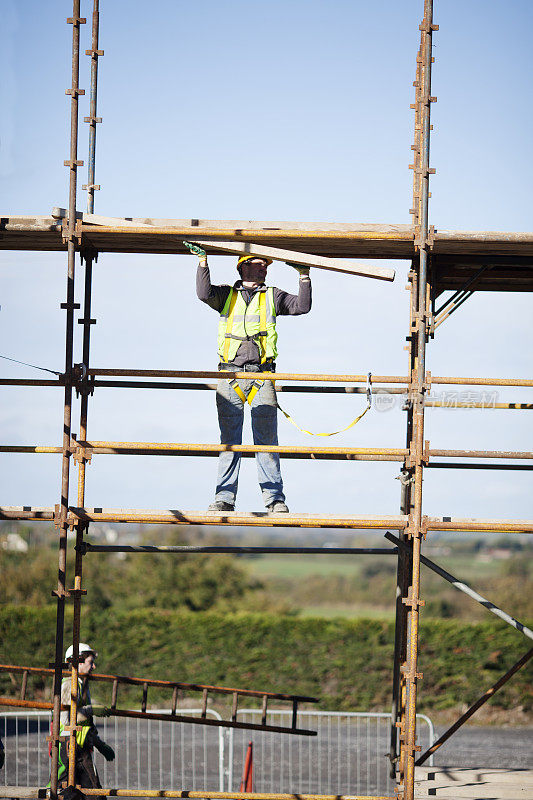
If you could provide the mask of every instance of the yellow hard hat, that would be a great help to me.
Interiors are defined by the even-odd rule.
[[[248,255],[241,256],[238,260],[237,264],[237,268],[241,266],[245,261],[256,258],[265,261],[267,266],[271,264],[273,260],[262,256],[250,254]]]

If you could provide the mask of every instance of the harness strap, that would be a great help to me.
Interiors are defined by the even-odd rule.
[[[266,339],[267,335],[266,328],[266,292],[264,291],[259,294],[259,311],[260,323],[259,340],[261,360],[261,364],[264,364],[266,360]]]
[[[246,396],[238,383],[237,379],[233,379],[229,381],[229,385],[236,393],[243,403],[247,402]]]
[[[259,380],[254,380],[251,388],[247,396],[245,394],[238,383],[237,379],[229,380],[229,385],[245,405],[247,402],[251,405],[254,398],[257,393],[265,381]]]
[[[366,390],[367,404],[366,408],[348,425],[344,428],[334,432],[322,432],[314,433],[300,427],[288,413],[277,403],[277,407],[290,422],[302,432],[309,435],[327,437],[335,435],[350,429],[360,421],[371,407],[372,403],[371,373],[368,373]]]
[[[251,405],[254,398],[257,393],[262,386],[265,381],[259,380],[255,380],[252,385],[247,397],[247,402]]]

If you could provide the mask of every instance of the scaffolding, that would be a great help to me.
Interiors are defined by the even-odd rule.
[[[1,507],[0,520],[51,520],[58,530],[57,613],[54,668],[33,671],[54,676],[53,703],[43,704],[25,697],[30,667],[0,665],[0,670],[23,675],[20,698],[0,698],[0,705],[53,709],[51,799],[56,800],[62,682],[67,666],[71,677],[69,785],[74,783],[76,719],[83,560],[90,552],[233,553],[255,552],[324,553],[323,548],[293,547],[120,546],[91,544],[84,539],[92,522],[186,525],[227,525],[386,530],[392,548],[336,548],[335,553],[394,555],[397,559],[396,619],[392,687],[390,761],[398,798],[414,800],[415,765],[420,764],[533,655],[530,650],[456,722],[430,750],[419,756],[416,733],[419,628],[421,563],[428,566],[531,639],[533,634],[528,628],[421,555],[422,543],[430,531],[533,532],[533,520],[464,519],[426,516],[423,511],[423,475],[426,468],[532,470],[533,452],[432,449],[424,437],[425,409],[444,404],[429,395],[435,385],[533,387],[533,380],[521,379],[432,376],[426,367],[426,345],[439,326],[476,291],[533,291],[533,234],[518,233],[438,231],[429,222],[431,112],[432,37],[435,30],[432,0],[425,0],[416,65],[414,117],[412,225],[349,225],[197,220],[112,219],[94,215],[96,129],[101,120],[97,115],[97,95],[99,48],[99,2],[93,0],[91,59],[88,174],[86,214],[77,210],[78,122],[80,34],[80,0],[73,0],[72,29],[71,123],[68,209],[55,209],[51,216],[2,218],[0,249],[67,251],[65,351],[65,372],[50,380],[1,379],[0,385],[61,387],[64,392],[62,446],[0,445],[0,453],[61,453],[61,502],[49,507]],[[206,371],[95,369],[90,363],[92,266],[100,252],[187,253],[182,239],[208,241],[210,253],[238,252],[245,242],[256,249],[279,248],[296,256],[301,251],[338,269],[390,280],[380,268],[342,267],[340,259],[410,259],[409,286],[408,375],[373,375],[372,392],[405,395],[407,420],[405,448],[381,448],[254,446],[182,443],[93,441],[88,438],[88,404],[96,388],[214,390],[215,384],[200,382],[221,377],[249,378],[249,374]],[[252,459],[257,452],[275,452],[284,458],[399,462],[401,466],[401,501],[398,515],[367,517],[323,514],[199,513],[176,509],[157,510],[94,508],[85,507],[86,468],[96,454],[112,454],[216,457],[227,449]],[[113,684],[112,714],[147,716],[147,686],[164,684],[173,694],[171,714],[157,717],[182,719],[177,712],[178,693],[184,684],[111,676],[93,676]],[[262,375],[286,383],[277,389],[284,392],[365,393],[367,376],[283,373]],[[135,790],[115,788],[83,790],[86,795],[249,798],[253,800],[290,800],[294,795],[197,791]],[[232,719],[221,724],[245,725],[236,722],[237,697],[246,693],[263,698],[261,729],[267,730],[267,702],[274,698],[293,703],[292,727],[278,732],[312,735],[297,728],[297,705],[314,699],[217,687],[195,686],[202,694],[204,712],[209,691],[233,694]],[[75,282],[76,252],[84,266],[84,299],[81,319],[83,343],[82,363],[74,364]],[[141,712],[117,710],[118,686],[129,681],[144,687]],[[73,602],[73,665],[63,664],[65,602]],[[67,588],[67,533],[75,530],[76,550],[73,587]],[[72,433],[72,403],[74,390],[82,397],[78,436]],[[76,506],[68,505],[72,459],[78,467]],[[532,409],[532,404],[499,403],[490,407]],[[438,297],[448,289],[453,295],[437,307]],[[464,402],[453,407],[484,407],[483,403]],[[200,724],[214,724],[201,714]],[[299,795],[310,800],[326,795]]]

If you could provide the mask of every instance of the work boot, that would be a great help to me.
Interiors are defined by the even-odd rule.
[[[289,513],[289,510],[285,502],[280,500],[276,500],[267,506],[267,511],[270,513]]]
[[[228,502],[218,500],[211,503],[207,509],[208,513],[225,512],[234,512],[235,508],[234,504],[226,503]]]

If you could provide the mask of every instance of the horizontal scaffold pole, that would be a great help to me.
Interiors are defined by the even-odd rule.
[[[171,545],[167,546],[145,545],[103,545],[84,542],[80,549],[83,554],[90,552],[152,553],[166,553],[187,554],[191,553],[210,554],[231,554],[235,555],[262,554],[308,554],[331,555],[356,555],[360,554],[381,555],[395,555],[398,551],[396,547],[392,548],[333,547],[296,547],[224,546],[215,546]]]
[[[214,379],[224,378],[250,379],[250,373],[234,371],[178,370],[167,370],[96,368],[88,369],[89,376],[176,378],[199,379],[203,378]],[[367,384],[367,374],[267,373],[261,373],[261,378],[277,381],[326,382]],[[441,377],[428,374],[427,379],[430,384],[448,385],[513,386],[526,388],[533,387],[533,379],[511,378]],[[372,375],[372,384],[398,384],[409,385],[409,377],[405,376],[383,375]]]
[[[250,380],[250,372],[228,371],[220,371],[168,370],[92,368],[88,370],[88,375],[92,377],[103,376],[126,377],[184,378],[234,379],[232,378]],[[263,372],[260,376],[262,380],[316,382],[352,383],[367,384],[368,374],[358,374],[290,373],[275,373]],[[372,382],[378,384],[409,384],[409,378],[405,376],[394,376],[372,375]]]
[[[437,531],[444,530],[452,532],[481,532],[522,533],[533,533],[533,520],[491,519],[474,519],[454,518],[453,517],[425,517],[423,523],[427,530]]]
[[[478,469],[483,470],[516,471],[529,471],[533,470],[533,465],[525,464],[487,463],[474,463],[452,462],[433,462],[429,461],[425,466],[427,468],[431,468],[469,470]]]
[[[247,526],[295,527],[308,528],[391,529],[402,530],[408,527],[409,519],[406,515],[373,517],[369,516],[314,514],[274,514],[263,512],[243,512],[209,513],[177,509],[155,510],[70,507],[67,524],[74,525],[77,521],[152,524]],[[533,520],[499,519],[469,519],[444,517],[423,517],[423,528],[429,531],[446,530],[452,532],[478,532],[489,531],[505,533],[533,533]],[[0,506],[0,519],[21,520],[54,520],[54,507],[14,506]]]
[[[163,390],[216,391],[217,384],[206,383],[151,381],[101,380],[93,379],[91,387]],[[428,396],[423,403],[426,408],[444,408],[448,410],[461,409],[516,410],[533,410],[533,403],[513,402],[497,402],[492,398],[486,401],[460,401],[453,398],[449,400],[438,400]],[[325,386],[305,384],[301,386],[297,385],[281,385],[277,382],[276,389],[277,393],[363,394],[367,393],[366,387],[358,386]],[[58,380],[0,379],[0,386],[61,387],[65,385],[61,376]],[[382,386],[372,384],[372,395],[405,395],[407,400],[407,389]]]
[[[70,508],[71,516],[86,521],[166,523],[230,525],[293,527],[331,527],[371,529],[381,529],[386,528],[403,529],[408,526],[408,516],[390,517],[341,517],[332,515],[292,514],[275,515],[262,512],[243,514],[236,512],[227,512],[223,514],[205,514],[181,511],[171,511],[166,514],[150,513],[140,513],[108,509],[94,510]],[[459,532],[478,532],[485,531],[533,533],[533,520],[467,520],[442,517],[443,518],[426,518],[427,530],[447,530]]]
[[[224,452],[234,452],[246,457],[254,457],[256,453],[263,452],[276,453],[283,458],[358,460],[403,461],[408,454],[406,448],[359,448],[269,445],[229,445],[223,444],[134,442],[80,441],[73,443],[73,449],[79,447],[90,453],[101,454],[136,455],[134,454],[151,455],[217,456]]]
[[[254,512],[242,513],[236,512],[214,513],[191,512],[179,510],[156,511],[131,509],[79,508],[71,507],[71,521],[104,522],[102,521],[168,524],[255,526],[321,528],[404,529],[408,523],[408,518],[404,516],[369,517],[348,515],[344,516],[321,514],[272,514],[265,512]]]
[[[188,390],[207,390],[212,391],[217,389],[217,385],[206,383],[138,381],[124,381],[94,380],[94,387],[117,388]],[[324,386],[304,384],[303,386],[295,385],[279,385],[276,381],[276,393],[314,393],[337,394],[357,394],[366,395],[367,391],[366,387],[350,386]],[[381,387],[372,385],[372,394],[405,394],[407,390],[399,388]]]
[[[195,790],[169,790],[171,791],[146,789],[125,790],[121,789],[101,789],[99,795],[110,796],[115,796],[185,798],[213,800],[219,799],[224,800],[396,800],[397,795],[392,796],[342,795],[327,795],[295,793],[291,794],[286,793],[230,792]],[[82,790],[85,795],[97,795],[97,790]]]
[[[77,786],[76,788],[84,795],[91,796],[126,797],[169,798],[191,798],[191,800],[200,800],[204,798],[208,800],[259,800],[397,800],[397,796],[383,795],[336,795],[265,793],[229,792],[201,790],[132,789],[107,788],[96,790]],[[45,800],[49,795],[49,789],[39,787],[19,786],[7,786],[0,786],[0,798],[19,798],[23,800]]]
[[[533,379],[509,378],[483,378],[431,376],[431,384],[454,385],[468,385],[491,386],[514,386],[528,388],[533,386]]]
[[[519,459],[528,460],[533,459],[533,451],[505,451],[483,450],[448,450],[430,449],[428,454],[430,459],[435,457],[454,458],[483,458],[506,459]]]
[[[365,461],[402,461],[410,454],[406,448],[367,448],[261,445],[228,445],[193,443],[179,443],[92,441],[72,440],[72,451],[82,450],[92,454],[119,455],[201,456],[216,457],[223,452],[231,452],[240,453],[242,457],[254,457],[257,452],[269,452],[276,453],[283,458],[348,460]],[[480,458],[510,460],[533,460],[533,451],[438,450],[428,450],[427,455],[427,465],[431,466],[431,458]],[[62,452],[62,448],[55,446],[33,445],[0,445],[0,452],[15,453],[56,454]],[[443,463],[438,465],[461,468],[476,467],[477,465]]]
[[[30,379],[0,378],[0,386],[17,386],[40,387],[64,387],[64,381],[63,376],[59,376],[56,380],[42,379]]]
[[[343,259],[338,259],[250,243],[237,241],[230,242],[213,239],[199,239],[193,238],[192,242],[203,247],[238,255],[251,255],[284,262],[354,275],[388,281],[393,281],[395,276],[395,270],[393,269],[360,264],[348,263]]]

